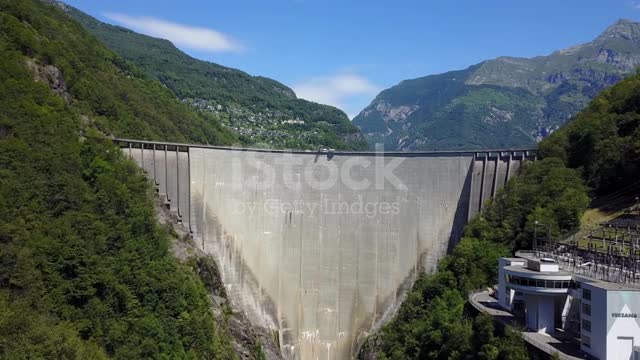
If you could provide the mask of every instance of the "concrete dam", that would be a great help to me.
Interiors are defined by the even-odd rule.
[[[368,334],[391,317],[420,270],[434,271],[437,263],[461,237],[463,227],[527,160],[535,160],[535,151],[528,150],[410,153],[354,152],[315,152],[248,149],[116,139],[124,151],[142,168],[170,209],[192,233],[196,244],[215,258],[231,301],[242,309],[255,325],[271,329],[276,336],[283,356],[288,359],[346,359],[351,357]]]

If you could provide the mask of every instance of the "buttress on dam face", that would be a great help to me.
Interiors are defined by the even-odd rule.
[[[159,194],[192,232],[195,243],[217,261],[230,300],[245,312],[253,324],[271,329],[276,333],[282,354],[286,359],[348,359],[355,353],[367,335],[391,317],[420,270],[433,271],[438,262],[457,241],[467,220],[478,212],[483,202],[493,196],[518,169],[523,160],[536,156],[528,151],[419,153],[349,153],[254,150],[123,140],[118,140],[125,152],[140,165],[157,186]]]

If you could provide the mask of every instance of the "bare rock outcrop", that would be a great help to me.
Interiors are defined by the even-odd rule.
[[[29,68],[33,72],[34,80],[47,84],[54,92],[68,103],[71,101],[71,96],[68,90],[61,70],[55,66],[51,65],[38,64],[34,59],[27,59],[26,63]]]

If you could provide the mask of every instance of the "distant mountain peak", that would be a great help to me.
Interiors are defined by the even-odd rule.
[[[67,12],[68,10],[68,6],[64,2],[56,0],[43,0],[43,2],[48,3],[48,4],[60,7],[63,11]]]
[[[614,38],[620,38],[628,40],[636,40],[640,41],[640,23],[631,20],[625,19],[619,19],[613,24],[608,27],[596,40],[606,40]]]

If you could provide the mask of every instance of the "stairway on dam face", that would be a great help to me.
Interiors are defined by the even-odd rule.
[[[215,257],[230,299],[245,311],[254,324],[276,330],[283,356],[292,359],[347,359],[355,352],[368,333],[385,321],[394,311],[419,270],[434,271],[437,263],[460,237],[464,224],[480,210],[481,204],[494,194],[531,154],[523,151],[382,154],[370,153],[321,153],[250,150],[119,140],[125,152],[143,168],[148,177],[156,183],[161,197],[166,197],[168,206],[193,233],[196,244]]]

